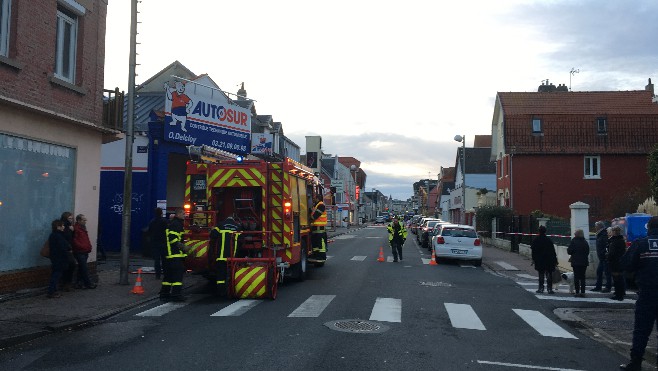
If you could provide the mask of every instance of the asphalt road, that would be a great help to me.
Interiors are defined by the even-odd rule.
[[[375,226],[336,237],[327,254],[331,257],[325,267],[311,269],[308,281],[287,283],[279,287],[279,297],[274,301],[237,301],[217,298],[203,291],[195,292],[185,304],[151,302],[144,306],[121,314],[95,326],[75,332],[54,334],[10,350],[0,356],[4,369],[27,370],[51,368],[77,370],[109,369],[156,370],[257,370],[268,369],[291,370],[517,370],[522,369],[567,370],[614,370],[624,359],[604,346],[561,323],[553,313],[556,303],[539,299],[512,280],[479,267],[453,262],[436,266],[428,265],[429,257],[410,236],[404,247],[404,260],[398,263],[377,261],[379,248],[387,246],[385,227]],[[390,256],[389,248],[384,248],[385,255]]]

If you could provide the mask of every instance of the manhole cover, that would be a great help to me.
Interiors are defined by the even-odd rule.
[[[333,330],[352,333],[380,333],[388,330],[390,328],[388,326],[381,324],[377,322],[361,320],[339,320],[337,321],[332,321],[325,323],[325,326]]]

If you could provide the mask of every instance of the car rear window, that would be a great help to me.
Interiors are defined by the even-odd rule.
[[[433,228],[437,223],[438,225],[439,221],[429,221],[427,224],[428,229],[429,228]]]
[[[441,235],[444,236],[458,237],[477,238],[477,235],[475,231],[471,229],[463,228],[446,227],[442,231]]]

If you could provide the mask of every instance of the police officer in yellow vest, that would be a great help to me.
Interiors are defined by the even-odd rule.
[[[223,296],[227,295],[227,286],[226,288],[228,270],[227,259],[230,256],[236,256],[239,233],[241,229],[239,225],[232,216],[229,217],[212,229],[209,236],[210,240],[210,246],[214,249],[216,277],[216,284],[217,294]],[[232,255],[230,249],[234,249]]]
[[[182,295],[182,283],[185,270],[184,265],[184,261],[186,254],[184,251],[183,237],[184,227],[183,222],[185,213],[182,208],[176,209],[174,218],[170,221],[165,233],[166,235],[167,249],[165,253],[165,260],[163,270],[164,272],[160,294],[160,300],[184,301],[185,299]]]
[[[312,257],[310,260],[317,262],[326,262],[327,240],[326,228],[327,222],[327,215],[325,206],[321,195],[316,195],[316,204],[311,212],[311,243],[313,251]]]
[[[407,232],[402,222],[401,224],[396,216],[391,223],[387,226],[389,237],[389,243],[392,249],[392,253],[394,258],[393,262],[398,262],[398,256],[399,260],[403,260],[402,251],[402,247],[407,237]]]

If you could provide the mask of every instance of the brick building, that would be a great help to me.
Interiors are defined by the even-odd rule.
[[[644,90],[630,91],[570,92],[565,89],[550,89],[548,85],[541,85],[538,92],[498,92],[492,123],[493,141],[490,158],[497,163],[497,204],[511,207],[516,214],[526,215],[535,210],[540,210],[547,214],[569,217],[569,205],[578,201],[590,204],[590,220],[607,219],[620,215],[609,215],[608,207],[615,198],[624,197],[630,190],[648,186],[647,155],[658,142],[658,105],[651,101],[655,98],[651,80]]]
[[[49,261],[39,256],[39,250],[50,233],[52,220],[59,218],[63,211],[86,214],[92,243],[96,239],[99,189],[100,150],[102,142],[114,140],[119,132],[107,126],[103,121],[103,88],[107,0],[0,0],[0,117],[0,217],[3,221],[0,227],[0,293],[27,287],[44,286],[49,274]],[[93,252],[90,261],[96,260]]]

